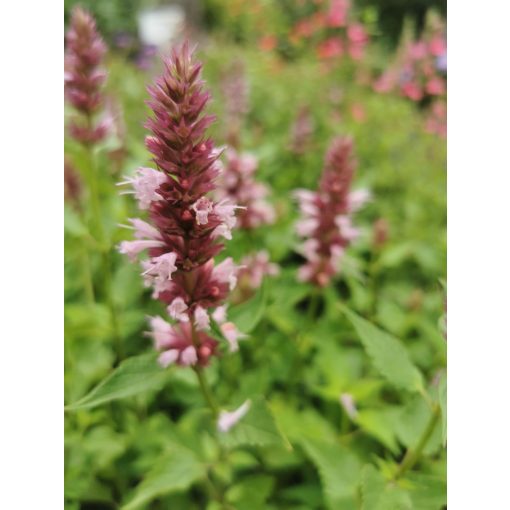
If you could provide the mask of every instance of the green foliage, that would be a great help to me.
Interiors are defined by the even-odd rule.
[[[171,453],[161,459],[147,474],[142,481],[136,488],[132,496],[126,504],[122,506],[122,510],[134,510],[141,507],[157,497],[175,492],[184,491],[188,489],[192,484],[204,477],[206,472],[205,467],[196,456],[193,452],[183,448],[175,448]]]
[[[271,412],[264,401],[262,397],[255,397],[252,401],[248,413],[232,430],[227,433],[220,433],[219,437],[221,442],[227,447],[232,448],[241,445],[264,446],[276,445],[280,446],[288,444],[277,427]]]
[[[151,353],[151,354],[132,357],[126,360],[105,379],[80,400],[68,406],[67,410],[74,410],[82,408],[89,408],[97,406],[113,400],[130,397],[146,391],[160,389],[164,383],[167,375],[156,362],[156,355]]]
[[[219,432],[205,403],[194,371],[180,366],[162,370],[149,350],[152,342],[146,335],[146,316],[165,315],[164,307],[152,299],[140,280],[140,269],[116,253],[115,246],[131,234],[118,226],[138,214],[133,198],[119,195],[115,183],[151,159],[144,146],[145,86],[151,78],[113,54],[108,60],[108,91],[119,101],[126,125],[125,156],[113,166],[110,143],[96,153],[97,176],[105,238],[100,247],[90,221],[87,163],[78,147],[67,139],[66,152],[82,183],[80,202],[65,204],[65,431],[65,508],[121,508],[213,510],[237,509],[442,510],[445,504],[446,374],[446,345],[439,322],[444,313],[444,290],[438,282],[445,277],[445,142],[423,132],[421,112],[401,98],[377,95],[355,82],[353,69],[343,65],[326,70],[310,56],[290,62],[246,46],[230,46],[214,38],[201,51],[205,77],[215,99],[210,108],[220,119],[210,129],[217,145],[225,143],[225,101],[220,84],[233,58],[244,60],[251,106],[241,132],[242,148],[260,158],[256,179],[269,185],[277,216],[275,223],[246,234],[236,229],[225,253],[237,262],[250,252],[266,249],[281,268],[280,276],[266,278],[264,286],[253,293],[234,295],[227,317],[250,336],[231,354],[219,328],[214,329],[222,353],[203,371],[221,410],[233,410],[246,399],[252,400],[250,411],[227,433]],[[353,188],[369,187],[374,198],[353,218],[362,235],[347,250],[339,276],[320,293],[295,278],[302,261],[293,227],[299,215],[290,191],[300,187],[316,189],[328,143],[337,134],[353,135],[358,163]],[[301,104],[309,106],[315,127],[304,155],[292,154],[289,149],[291,127]],[[107,252],[112,269],[111,284],[126,358],[117,364],[101,251]],[[393,480],[407,451],[416,449],[438,404],[443,422],[436,425],[413,466]],[[372,224],[381,217],[390,225],[387,242],[376,248],[372,241]],[[367,115],[363,122],[354,119],[349,107],[361,103]],[[240,38],[252,20],[246,14],[235,21]],[[86,254],[95,297],[91,300],[86,291]],[[351,398],[353,409],[348,409],[340,396]],[[273,18],[275,28],[288,20]]]
[[[423,379],[421,374],[417,368],[413,365],[405,348],[395,337],[386,333],[351,311],[344,309],[345,313],[355,328],[362,343],[377,370],[392,384],[398,388],[418,392],[423,390]]]

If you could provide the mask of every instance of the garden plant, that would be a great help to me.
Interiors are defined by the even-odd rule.
[[[446,91],[446,46],[443,22],[433,13],[422,35],[407,35],[394,55],[384,55],[371,24],[346,1],[308,2],[284,20],[275,6],[264,27],[264,3],[255,10],[243,42],[223,28],[193,43],[186,38],[154,54],[141,68],[136,57],[102,38],[92,14],[82,7],[73,8],[66,34],[65,79],[66,112],[65,169],[65,505],[69,510],[115,509],[300,510],[440,510],[446,508],[446,277],[445,273]]]

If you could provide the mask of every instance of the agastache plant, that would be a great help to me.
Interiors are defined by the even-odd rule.
[[[102,89],[106,78],[106,71],[100,66],[107,48],[97,30],[94,18],[88,12],[77,6],[72,12],[70,28],[66,35],[65,76],[65,94],[67,101],[80,113],[71,122],[69,126],[70,135],[81,143],[90,144],[103,140],[107,134],[110,123],[106,120],[95,122],[95,117],[100,110],[103,103]]]
[[[164,62],[164,72],[149,89],[151,99],[148,103],[154,114],[145,124],[152,134],[146,137],[146,146],[152,154],[156,168],[139,168],[135,175],[121,184],[129,184],[141,210],[148,210],[150,223],[140,219],[129,220],[134,231],[135,240],[122,242],[119,250],[133,260],[138,260],[144,251],[149,257],[140,261],[142,274],[146,285],[152,288],[154,297],[165,304],[171,323],[159,316],[150,319],[155,348],[160,352],[159,362],[163,368],[173,364],[194,367],[201,384],[205,384],[201,370],[218,352],[218,341],[209,334],[212,314],[221,325],[230,344],[242,336],[232,323],[226,322],[224,303],[230,291],[236,286],[238,269],[230,257],[218,264],[212,259],[224,249],[221,239],[231,239],[231,230],[236,223],[235,212],[239,207],[227,199],[216,201],[208,195],[216,190],[215,182],[220,172],[219,151],[214,148],[213,141],[204,134],[215,117],[203,113],[211,95],[203,90],[203,82],[200,78],[202,64],[193,60],[193,52],[186,42]],[[214,402],[211,406],[216,417],[219,411]]]
[[[353,140],[347,137],[339,137],[334,139],[327,153],[318,192],[302,189],[296,190],[295,195],[299,202],[302,217],[296,225],[297,234],[305,240],[300,249],[307,262],[299,269],[298,278],[302,281],[308,281],[320,287],[326,286],[334,275],[340,271],[340,265],[346,249],[359,236],[359,230],[352,225],[352,215],[371,197],[366,189],[351,191],[351,185],[356,165],[353,155]]]

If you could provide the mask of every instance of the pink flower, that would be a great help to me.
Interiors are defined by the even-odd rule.
[[[350,7],[350,2],[347,0],[331,0],[329,9],[326,20],[328,26],[333,28],[338,27],[342,27],[346,25],[348,12]]]
[[[237,283],[237,274],[239,267],[235,266],[231,257],[227,257],[223,262],[213,268],[213,277],[221,282],[228,283],[230,290],[234,289]]]
[[[226,433],[247,414],[249,410],[251,405],[251,401],[247,400],[236,410],[232,412],[222,410],[219,415],[217,426],[220,431]]]
[[[193,204],[192,208],[196,214],[196,220],[197,224],[202,225],[206,225],[208,222],[208,216],[213,210],[213,202],[205,197],[201,197],[197,202]]]
[[[355,167],[353,155],[353,144],[351,139],[338,137],[332,143],[325,159],[324,169],[318,192],[311,192],[307,190],[297,190],[294,194],[299,200],[302,217],[296,225],[296,229],[299,236],[305,239],[299,249],[307,262],[298,270],[298,280],[307,281],[319,286],[326,286],[333,275],[339,272],[339,266],[346,249],[358,235],[358,230],[352,224],[351,214],[360,207],[368,198],[368,193],[365,189],[350,193],[350,189]]]
[[[358,413],[353,396],[347,393],[342,393],[339,398],[339,401],[349,417],[352,419],[356,419]]]
[[[171,339],[173,331],[171,325],[160,317],[156,316],[157,317],[151,317],[149,320],[152,331],[151,335],[154,339],[156,349],[159,350],[169,347],[171,344]]]
[[[153,240],[137,240],[135,241],[122,241],[119,246],[119,252],[128,256],[131,261],[134,261],[139,254],[143,251],[150,248],[155,248],[159,247],[163,245],[163,241]]]
[[[188,308],[182,297],[176,297],[167,308],[169,315],[174,319],[179,321],[186,322],[189,320],[188,314],[185,313]]]
[[[100,109],[103,102],[102,88],[106,79],[106,74],[100,66],[106,51],[106,47],[96,28],[95,20],[89,13],[80,7],[75,7],[72,12],[70,28],[66,35],[66,51],[64,64],[65,68],[64,79],[66,100],[82,115],[74,117],[69,127],[71,136],[81,143],[88,144],[97,142],[105,138],[109,127],[106,122],[95,123],[93,119]]]
[[[175,264],[177,255],[174,253],[166,253],[157,257],[153,257],[150,261],[144,261],[144,270],[143,275],[156,280],[162,281],[171,280],[171,276],[177,269]]]
[[[362,208],[371,198],[371,194],[369,190],[365,189],[359,189],[349,193],[347,198],[348,206],[348,210],[351,212],[355,212]]]
[[[343,43],[341,39],[337,37],[332,37],[320,43],[317,48],[317,54],[320,59],[328,59],[340,57],[344,51],[344,47]]]
[[[250,288],[254,290],[260,287],[265,276],[277,276],[281,270],[278,265],[270,262],[268,251],[260,251],[256,253],[245,257],[241,260],[241,268],[238,275],[238,279]]]
[[[235,352],[239,350],[238,340],[242,339],[247,338],[247,335],[239,331],[235,325],[231,322],[226,322],[221,324],[220,328],[223,334],[227,340],[229,344],[229,352]]]
[[[442,79],[438,77],[429,80],[426,85],[425,89],[428,94],[438,96],[436,95],[441,95],[445,93],[445,85]]]
[[[145,123],[151,134],[144,140],[157,168],[139,168],[133,178],[128,178],[123,184],[131,184],[141,209],[148,209],[150,223],[137,219],[130,219],[136,240],[122,242],[119,250],[134,259],[142,250],[147,249],[149,258],[141,262],[145,284],[153,287],[153,297],[165,303],[169,315],[177,322],[172,327],[160,318],[151,320],[156,349],[162,351],[159,360],[163,367],[173,363],[183,366],[195,365],[206,366],[212,356],[217,355],[217,341],[205,332],[209,327],[209,310],[219,310],[237,282],[237,269],[230,258],[215,266],[214,258],[224,247],[217,237],[231,238],[231,230],[236,223],[235,211],[242,207],[226,199],[218,201],[212,200],[222,165],[218,161],[221,151],[215,148],[206,131],[215,118],[203,112],[211,96],[203,88],[200,63],[195,62],[186,42],[166,60],[163,73],[148,90],[151,98],[148,104],[154,113]]]
[[[194,346],[189,346],[181,352],[181,361],[183,365],[193,365],[197,363],[198,359],[197,352]]]
[[[213,319],[219,324],[220,324],[226,321],[227,317],[226,313],[227,307],[227,305],[223,305],[218,307],[217,307],[212,314]]]
[[[140,209],[144,210],[149,208],[152,202],[159,201],[162,197],[156,192],[159,188],[166,180],[166,176],[162,172],[149,168],[140,167],[137,170],[134,177],[125,177],[126,180],[117,184],[119,186],[130,184],[133,188],[133,191],[124,191],[120,194],[134,194],[135,198],[138,200]]]
[[[219,187],[216,193],[216,197],[221,202],[217,205],[222,207],[224,203],[234,203],[239,205],[234,207],[241,210],[238,216],[239,223],[241,228],[249,229],[274,222],[275,216],[274,209],[265,199],[270,190],[264,185],[255,181],[253,175],[258,166],[258,160],[251,154],[239,154],[231,148],[226,151],[226,166],[218,181]],[[236,223],[227,220],[233,215],[233,209],[225,209],[226,216],[223,221],[226,227],[220,230],[222,235],[224,230],[230,231]],[[219,217],[223,217],[220,210]]]
[[[158,361],[160,365],[164,368],[166,368],[172,364],[176,362],[179,357],[179,351],[176,349],[171,349],[161,353],[158,358]]]
[[[210,319],[208,314],[206,310],[201,306],[197,306],[194,312],[195,325],[198,330],[206,330],[210,329]]]

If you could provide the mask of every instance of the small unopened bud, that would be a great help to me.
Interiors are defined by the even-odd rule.
[[[183,221],[189,221],[193,220],[193,216],[190,211],[186,209],[182,212],[181,217]]]
[[[217,286],[213,286],[210,291],[210,295],[213,297],[215,297],[219,295],[220,291],[218,287]]]

